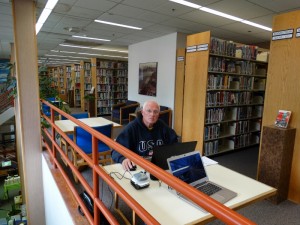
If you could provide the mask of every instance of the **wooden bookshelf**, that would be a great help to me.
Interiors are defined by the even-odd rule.
[[[63,101],[67,101],[67,97],[66,84],[66,74],[65,72],[66,68],[65,66],[62,66],[58,67],[58,86],[59,96]]]
[[[111,114],[111,109],[112,105],[118,103],[127,101],[128,87],[128,63],[124,61],[115,61],[99,59],[92,59],[92,76],[95,76],[95,81],[92,81],[92,83],[95,88],[95,98],[97,114],[98,116]]]
[[[74,81],[74,107],[76,107],[80,108],[81,106],[81,87],[82,85],[80,73],[80,64],[73,64],[72,67],[71,76]]]
[[[197,149],[201,150],[203,154],[208,156],[234,150],[259,144],[266,79],[268,62],[256,61],[258,47],[238,44],[233,42],[219,39],[211,37],[210,31],[187,36],[186,60],[185,73],[182,136],[182,141],[198,141]]]
[[[84,111],[88,111],[88,106],[87,101],[85,101],[84,97],[89,94],[93,86],[92,81],[92,75],[91,66],[91,62],[86,62],[82,61],[81,64],[81,77],[83,82],[81,83],[83,84],[81,90],[81,109]]]

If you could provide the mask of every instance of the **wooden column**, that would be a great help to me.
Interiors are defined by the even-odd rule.
[[[23,191],[23,199],[26,203],[28,224],[37,225],[45,224],[44,199],[42,169],[40,117],[39,94],[38,74],[37,53],[37,47],[35,29],[36,18],[35,3],[33,0],[12,0],[12,10],[14,30],[14,39],[17,87],[16,114],[17,143],[21,157],[21,167],[23,177],[22,181]]]
[[[264,126],[263,129],[261,144],[261,148],[260,152],[258,174],[258,180],[273,187],[277,189],[277,194],[269,199],[277,204],[287,199],[288,195],[289,184],[294,145],[296,129],[292,128],[286,129],[280,128],[273,126]]]
[[[296,37],[296,31],[300,26],[300,10],[275,16],[273,19],[273,32],[286,30],[289,29],[293,29],[293,38],[271,41],[269,65],[268,70],[264,108],[262,126],[273,124],[279,109],[293,111],[289,125],[299,130],[300,128],[300,105],[299,103],[300,91],[299,87],[300,79],[299,73],[300,69],[299,58],[300,60],[300,37]],[[296,132],[291,174],[288,199],[298,203],[300,203],[300,165],[299,161],[300,157],[300,132]]]
[[[174,119],[174,130],[176,131],[177,135],[181,136],[182,134],[183,106],[184,86],[184,79],[185,71],[184,73],[185,67],[185,48],[182,48],[177,50],[176,70],[175,95]]]

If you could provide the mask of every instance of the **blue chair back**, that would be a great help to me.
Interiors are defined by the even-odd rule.
[[[42,110],[45,115],[49,117],[51,115],[50,108],[50,107],[44,104],[42,104]],[[46,100],[57,107],[59,107],[60,102],[59,104],[59,102],[55,102],[56,100],[56,98],[54,97],[50,97],[45,99]],[[57,114],[59,113],[55,113],[55,116],[59,115]]]
[[[56,98],[54,97],[49,97],[44,100],[46,100],[50,102],[56,101]]]
[[[87,154],[91,154],[92,152],[92,135],[88,132],[82,128],[78,126],[77,125],[74,129],[74,138],[77,145],[78,146]],[[110,137],[111,139],[112,134],[112,130],[113,124],[109,124],[107,125],[92,127],[92,128],[108,137]],[[98,144],[98,152],[102,152],[110,150],[110,147],[101,141],[99,139]]]
[[[69,114],[72,116],[77,119],[88,118],[89,118],[89,113],[87,112],[82,112],[84,113],[79,113]],[[61,120],[67,120],[67,118],[61,115]]]

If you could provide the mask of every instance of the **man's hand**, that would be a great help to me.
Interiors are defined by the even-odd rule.
[[[122,161],[122,166],[124,170],[130,171],[130,169],[131,169],[135,166],[136,166],[134,162],[133,162],[127,158]]]

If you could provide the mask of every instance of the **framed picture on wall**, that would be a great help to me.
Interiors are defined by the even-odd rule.
[[[140,63],[139,66],[139,94],[144,95],[152,96],[156,96],[157,92],[157,69],[158,63],[156,62],[149,62],[147,63]]]

